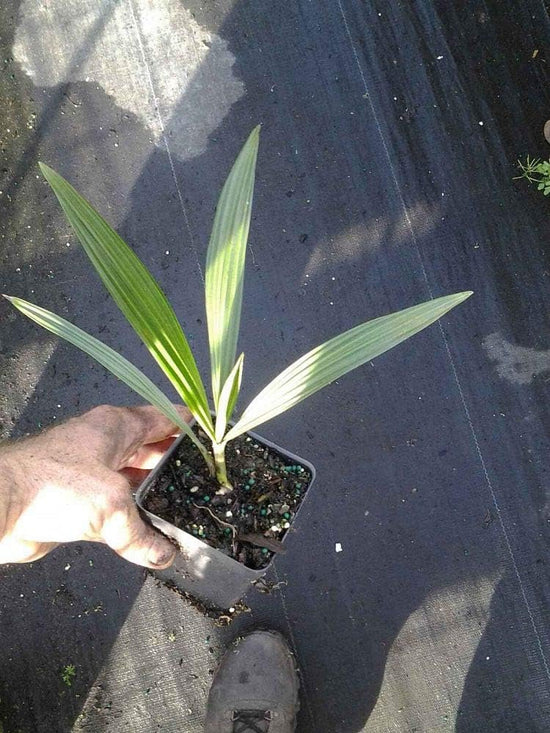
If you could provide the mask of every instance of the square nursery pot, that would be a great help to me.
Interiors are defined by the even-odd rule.
[[[181,434],[170,448],[160,462],[136,491],[136,502],[143,515],[160,531],[175,541],[180,551],[171,567],[163,571],[153,571],[156,577],[182,591],[191,595],[206,605],[220,609],[228,609],[234,607],[246,593],[253,582],[258,580],[268,572],[273,560],[274,555],[265,566],[260,569],[249,567],[208,544],[197,537],[155,514],[145,508],[146,499],[153,489],[156,481],[170,463],[174,463],[176,455],[182,441],[190,439]],[[299,504],[291,519],[290,525],[279,539],[283,541],[290,530],[304,502],[306,494],[312,486],[316,473],[314,466],[307,461],[250,431],[245,436],[277,457],[288,467],[292,466],[309,472],[310,479],[300,498]]]

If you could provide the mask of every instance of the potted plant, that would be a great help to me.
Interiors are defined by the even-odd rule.
[[[312,465],[249,431],[286,410],[328,384],[422,330],[472,294],[468,291],[442,297],[358,325],[306,353],[265,386],[235,421],[231,422],[241,384],[244,354],[237,355],[246,247],[250,221],[259,133],[255,127],[231,169],[218,202],[206,258],[205,291],[211,366],[212,411],[191,349],[174,312],[161,289],[137,256],[109,225],[65,179],[44,164],[39,164],[98,274],[120,308],[193,415],[196,423],[190,426],[181,419],[170,400],[150,380],[120,354],[57,315],[17,297],[5,296],[15,307],[42,326],[84,350],[177,424],[183,433],[137,493],[138,504],[157,527],[175,540],[182,550],[170,573],[175,583],[201,599],[226,609],[240,599],[251,582],[265,573],[274,553],[284,550],[282,543],[316,473]]]

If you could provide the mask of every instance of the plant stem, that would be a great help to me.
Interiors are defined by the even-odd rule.
[[[216,475],[214,462],[212,457],[207,449],[198,437],[189,426],[184,421],[175,420],[176,424],[181,428],[183,433],[191,440],[200,452],[206,463],[211,476],[215,476]]]
[[[220,484],[221,488],[217,493],[221,495],[226,494],[234,488],[229,481],[227,474],[225,456],[225,452],[226,442],[216,443],[218,442],[213,442],[212,446],[214,458],[216,478]]]
[[[217,475],[215,464],[210,454],[201,441],[197,438],[194,442],[201,453],[206,463],[211,476]]]

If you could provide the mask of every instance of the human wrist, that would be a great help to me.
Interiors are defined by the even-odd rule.
[[[21,510],[22,502],[22,491],[21,480],[19,475],[20,471],[17,469],[15,451],[12,444],[4,444],[0,446],[0,541],[9,536],[16,522]]]

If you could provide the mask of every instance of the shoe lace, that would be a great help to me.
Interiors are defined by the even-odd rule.
[[[268,733],[269,727],[269,723],[271,720],[271,715],[269,711],[259,710],[242,710],[240,711],[235,711],[233,715],[233,733]]]

